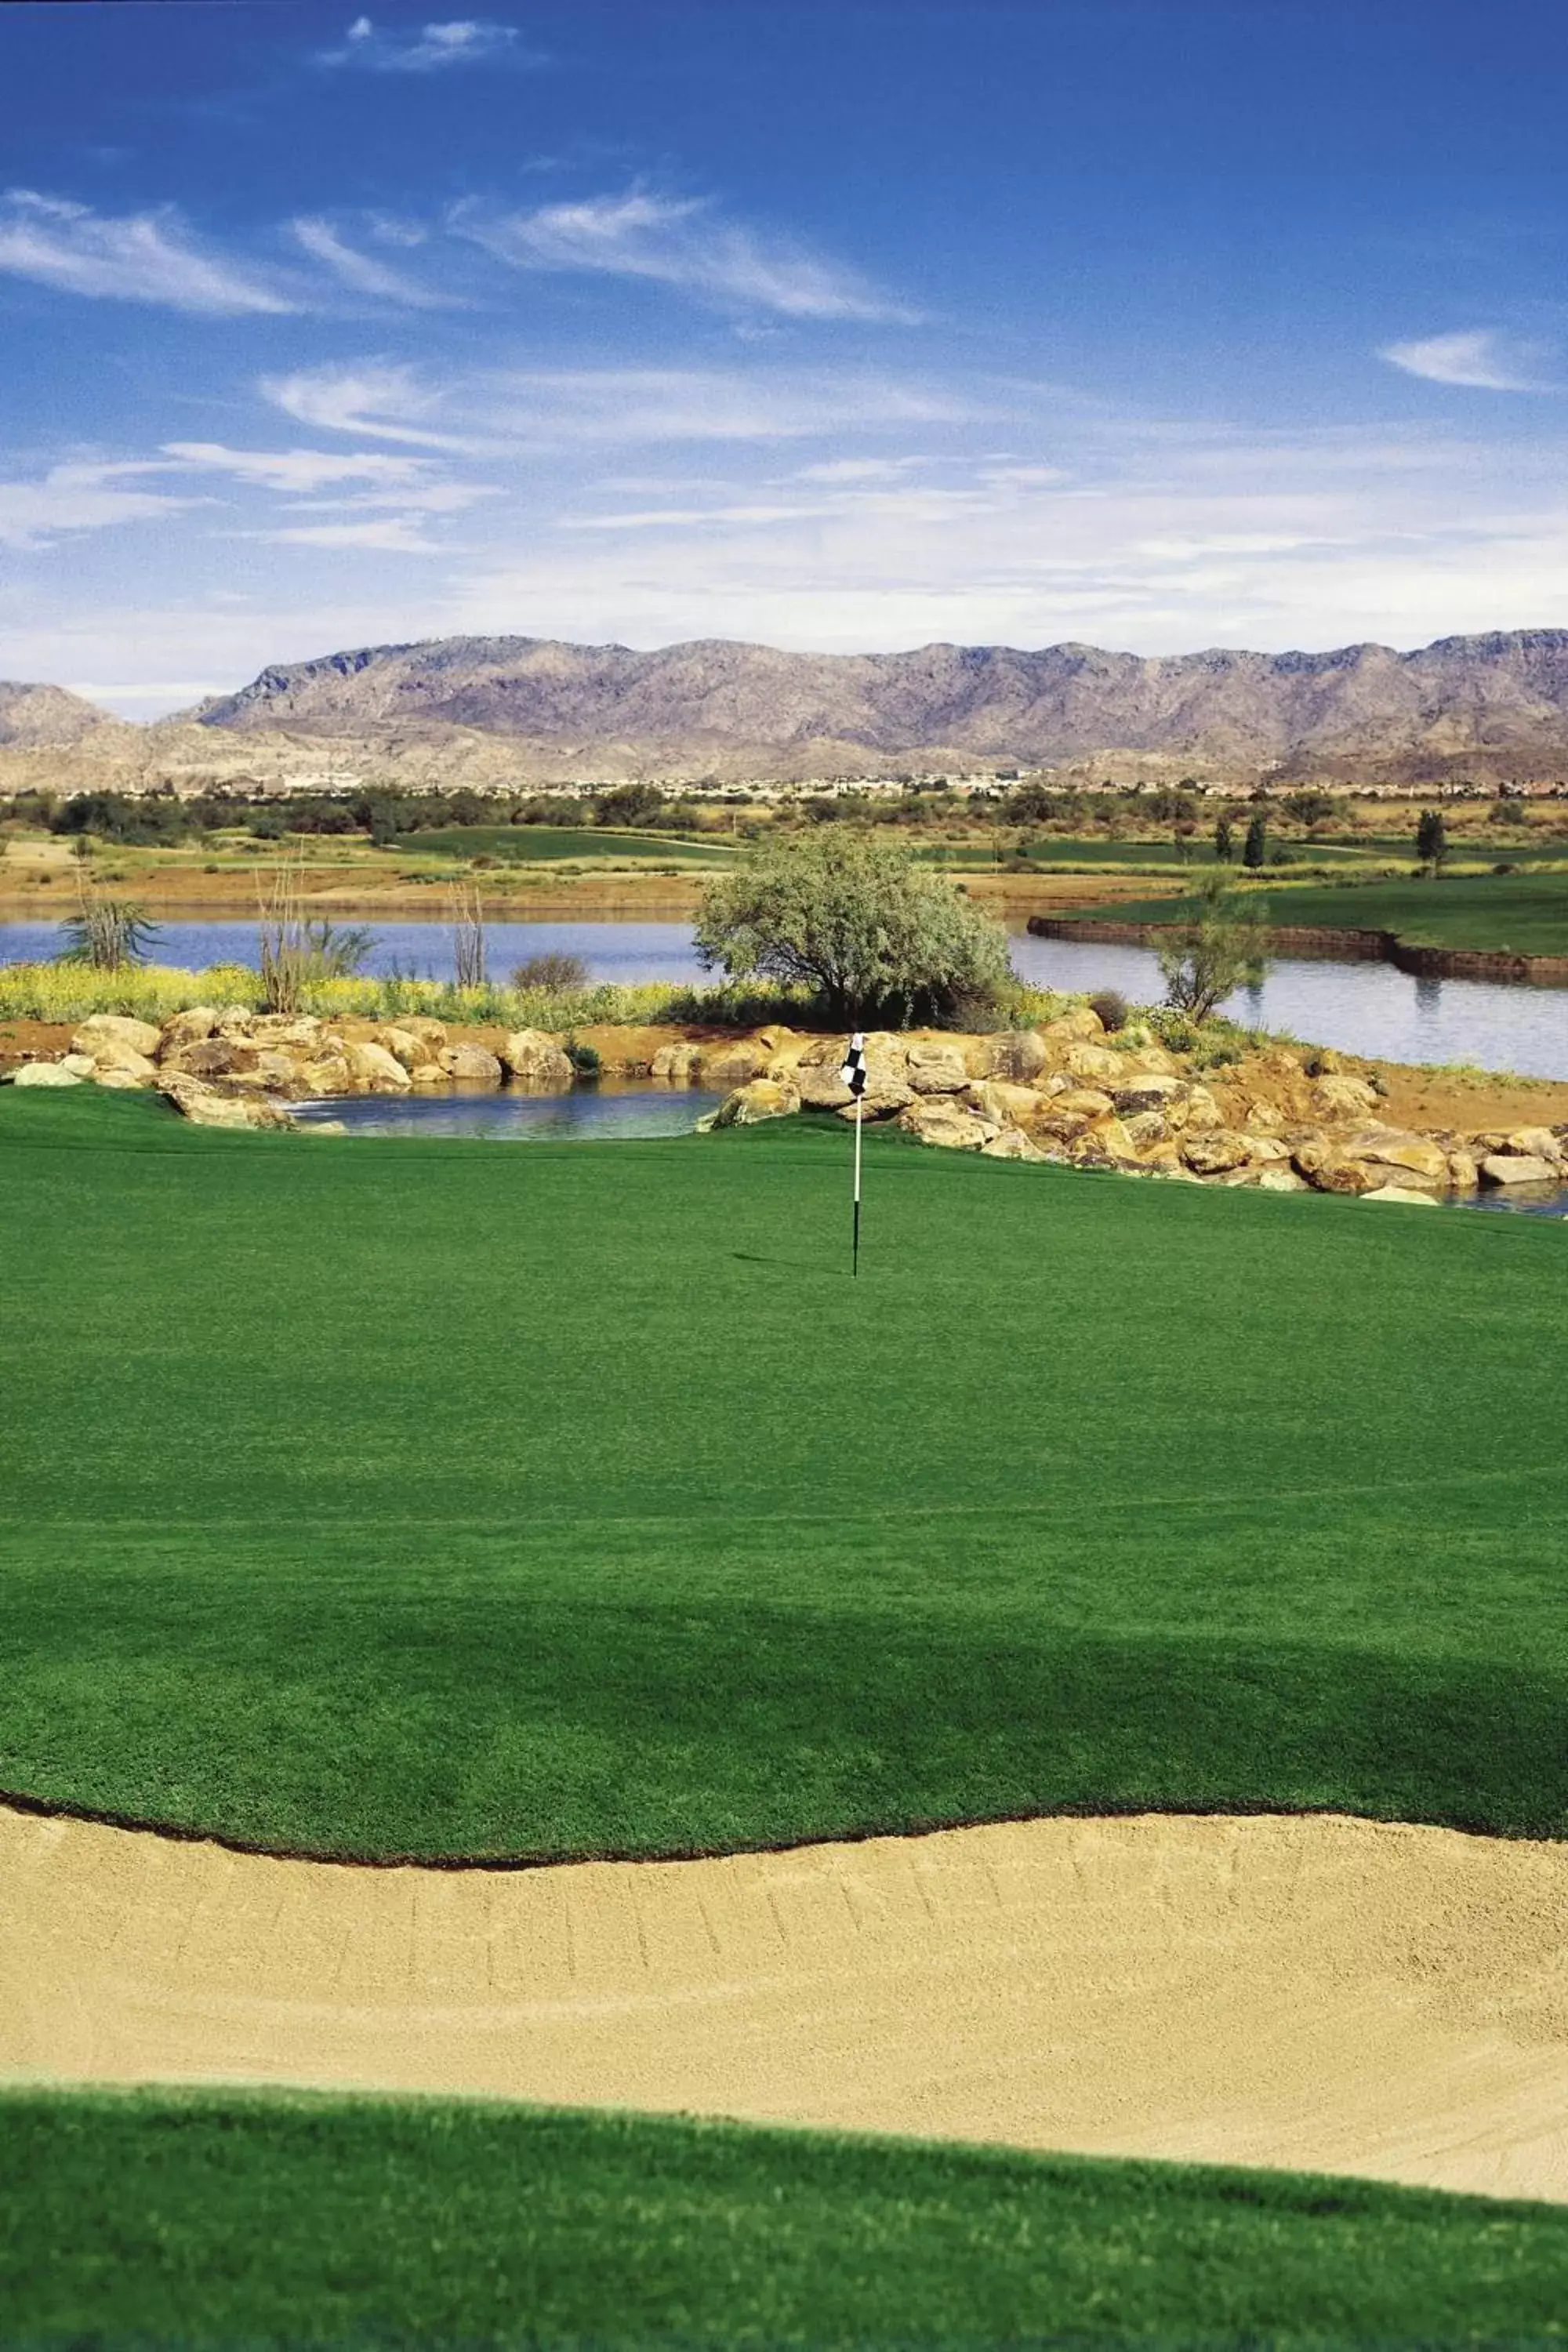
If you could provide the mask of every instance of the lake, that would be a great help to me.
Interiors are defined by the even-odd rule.
[[[1420,981],[1384,964],[1280,959],[1260,990],[1238,992],[1224,1009],[1246,1024],[1369,1056],[1418,1064],[1464,1063],[1544,1076],[1568,1077],[1568,992],[1468,981]],[[593,921],[493,924],[489,930],[490,971],[499,979],[535,954],[554,952],[579,955],[597,982],[700,982],[705,977],[693,951],[689,926],[679,922]],[[1033,938],[1019,925],[1012,926],[1012,960],[1020,977],[1040,986],[1069,991],[1119,990],[1133,1002],[1159,1001],[1163,992],[1155,955],[1147,948]],[[435,918],[376,922],[368,971],[446,979],[454,973],[450,926]],[[256,963],[257,928],[251,919],[170,919],[162,926],[155,951],[160,961],[196,969],[217,962]],[[58,927],[46,922],[0,922],[0,961],[45,959],[58,950]]]

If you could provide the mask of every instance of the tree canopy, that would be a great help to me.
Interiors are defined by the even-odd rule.
[[[939,873],[916,866],[902,846],[836,828],[798,840],[763,844],[706,890],[694,930],[698,952],[706,969],[721,967],[733,978],[764,977],[809,989],[835,1023],[941,1023],[989,1003],[1012,976],[1002,927],[972,905]]]

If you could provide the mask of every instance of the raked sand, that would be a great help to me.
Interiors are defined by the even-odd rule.
[[[1322,2169],[1500,2194],[1568,2200],[1568,1848],[1329,1817],[1055,1819],[698,1862],[435,1871],[286,1861],[0,1809],[0,2074],[13,2080],[263,2082],[495,2095],[1107,2153]]]

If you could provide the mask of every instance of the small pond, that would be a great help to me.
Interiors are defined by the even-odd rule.
[[[1464,981],[1419,980],[1380,962],[1279,959],[1259,990],[1237,992],[1224,1009],[1246,1024],[1371,1057],[1418,1064],[1462,1063],[1542,1076],[1568,1078],[1568,990]],[[531,957],[548,952],[580,956],[595,982],[704,982],[686,923],[596,921],[492,924],[489,930],[489,970],[501,981]],[[1134,1002],[1159,1002],[1164,992],[1154,952],[1147,948],[1032,937],[1020,922],[1010,926],[1013,963],[1021,979],[1068,992],[1116,988]],[[450,979],[454,971],[450,926],[434,916],[426,920],[368,921],[375,942],[365,967],[370,973]],[[258,938],[254,921],[216,919],[166,921],[154,950],[159,961],[193,970],[222,961],[255,965]],[[0,921],[0,962],[48,958],[59,951],[58,925]]]
[[[581,1086],[563,1095],[530,1094],[520,1089],[443,1090],[438,1093],[331,1098],[289,1106],[302,1125],[336,1120],[353,1134],[425,1138],[463,1138],[515,1142],[648,1139],[690,1133],[701,1117],[725,1099],[722,1093],[695,1088],[675,1088],[649,1080],[605,1080]]]

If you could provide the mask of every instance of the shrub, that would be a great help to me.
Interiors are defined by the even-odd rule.
[[[145,962],[159,929],[135,904],[91,890],[84,884],[79,891],[78,913],[63,921],[61,961],[89,965],[95,970],[112,972]]]
[[[1167,985],[1167,1003],[1200,1025],[1237,985],[1260,983],[1267,969],[1267,934],[1250,900],[1233,887],[1227,875],[1217,866],[1203,877],[1195,895],[1192,919],[1172,929],[1169,944],[1159,949],[1159,964]]]
[[[536,991],[564,994],[586,990],[590,982],[589,969],[584,959],[574,954],[560,951],[546,951],[534,956],[515,969],[511,975],[510,985],[518,991]]]
[[[1005,933],[938,872],[914,864],[908,850],[893,843],[836,827],[798,840],[761,845],[704,892],[694,933],[699,955],[709,970],[720,965],[734,979],[767,978],[809,992],[819,1000],[831,1024],[953,1021],[959,1012],[994,1002],[1011,977]]]
[[[1114,1033],[1125,1027],[1129,1010],[1125,997],[1119,991],[1108,990],[1090,995],[1088,1001],[1089,1008],[1096,1013],[1107,1032]]]
[[[579,1041],[574,1035],[569,1034],[564,1043],[564,1050],[578,1078],[590,1079],[598,1077],[602,1068],[601,1055],[592,1045]]]
[[[1242,863],[1248,870],[1257,871],[1266,866],[1268,856],[1267,817],[1262,811],[1257,811],[1249,822],[1243,847]]]

